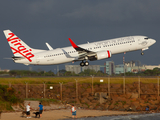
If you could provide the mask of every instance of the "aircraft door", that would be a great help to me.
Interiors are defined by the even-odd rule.
[[[138,39],[138,43],[141,43],[141,39],[139,37]]]

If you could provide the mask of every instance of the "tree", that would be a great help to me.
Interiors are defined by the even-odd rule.
[[[66,70],[62,69],[63,70],[59,70],[59,74],[60,76],[64,76],[66,72]]]
[[[87,69],[83,71],[79,74],[82,76],[85,76],[96,75],[96,71],[91,69]]]
[[[45,76],[55,76],[55,75],[51,70],[47,72],[45,72]]]
[[[104,73],[103,72],[99,70],[96,74],[96,76],[104,76]]]

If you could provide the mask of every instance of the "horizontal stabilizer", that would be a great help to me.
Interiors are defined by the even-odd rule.
[[[13,56],[12,59],[14,60],[18,60],[25,59],[25,57],[19,57]]]

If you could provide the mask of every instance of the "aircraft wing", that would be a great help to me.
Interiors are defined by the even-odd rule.
[[[79,56],[79,58],[77,59],[81,60],[84,59],[87,55],[88,57],[96,55],[96,52],[91,51],[80,47],[78,46],[69,38],[69,40],[73,48],[78,52]]]

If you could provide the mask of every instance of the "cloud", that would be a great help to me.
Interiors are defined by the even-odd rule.
[[[38,0],[34,1],[29,4],[28,3],[28,7],[27,5],[29,11],[27,12],[34,15],[45,14],[48,12],[52,11],[53,7],[54,9],[54,4],[55,4],[57,3],[53,0],[45,0],[37,1]]]
[[[71,18],[82,19],[89,18],[106,21],[120,21],[137,19],[138,20],[146,20],[146,21],[159,18],[160,16],[157,16],[157,15],[160,10],[160,6],[159,8],[160,1],[152,1],[146,0],[142,2],[142,0],[133,0],[135,1],[127,0],[114,0],[110,1],[103,1],[102,3],[100,0],[98,4],[87,4],[76,9],[70,12],[66,13],[64,13],[64,16]],[[154,13],[156,14],[153,14]]]
[[[141,24],[145,22],[149,22],[158,23],[160,19],[159,10],[160,12],[160,6],[159,8],[160,1],[158,0],[123,0],[103,0],[99,1],[85,0],[78,1],[72,0],[63,1],[57,0],[43,0],[39,1],[39,0],[30,1],[24,0],[26,1],[15,1],[8,4],[8,1],[4,2],[0,6],[1,13],[0,11],[0,13],[2,17],[0,19],[2,22],[7,20],[8,21],[12,20],[14,22],[10,23],[10,25],[14,25],[18,22],[21,26],[29,26],[36,27],[38,26],[43,28],[54,27],[58,28],[59,27],[72,27],[91,26],[95,26],[115,24],[127,24],[125,23],[132,24]],[[5,13],[1,11],[4,11],[5,8]],[[10,8],[11,9],[6,9],[6,8]]]

